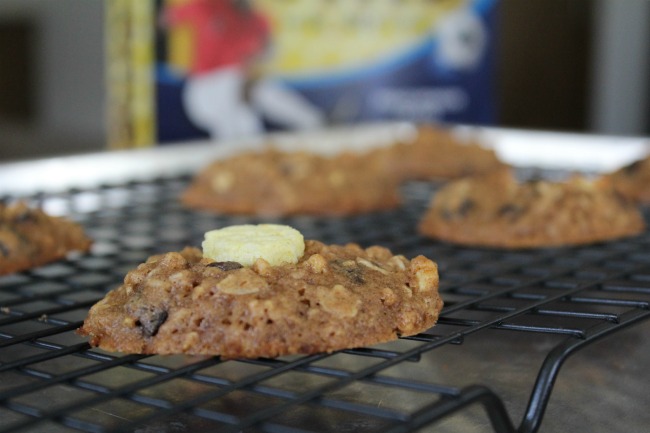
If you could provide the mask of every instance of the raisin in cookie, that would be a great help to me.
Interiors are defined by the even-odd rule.
[[[233,261],[217,261],[204,257],[199,249],[191,248],[152,257],[127,274],[122,286],[110,292],[93,307],[79,332],[90,337],[90,343],[103,349],[128,353],[220,355],[224,358],[273,357],[290,354],[309,354],[370,345],[425,331],[436,323],[442,304],[438,291],[437,264],[422,256],[410,260],[377,246],[364,249],[355,244],[327,246],[317,241],[306,240],[304,253],[296,262],[273,266],[262,257],[249,267]]]
[[[603,176],[602,181],[610,184],[622,195],[639,204],[650,204],[650,156],[634,162],[613,172]]]
[[[416,136],[413,140],[396,143],[390,146],[376,149],[369,152],[368,157],[375,160],[377,164],[381,166],[385,172],[394,176],[400,181],[419,180],[452,179],[468,175],[486,173],[496,169],[504,168],[506,165],[499,160],[493,150],[481,146],[473,142],[464,142],[457,138],[448,130],[428,125],[420,125]]]
[[[576,176],[563,183],[545,181],[517,182],[510,171],[504,170],[485,175],[458,180],[444,186],[433,197],[430,208],[420,222],[419,229],[423,235],[450,242],[468,245],[513,248],[527,248],[585,244],[638,234],[644,230],[644,221],[637,208],[613,190],[581,177]]]
[[[10,205],[0,204],[0,274],[6,274],[32,268],[63,258],[68,253],[73,250],[86,251],[90,248],[91,242],[84,232],[81,226],[71,221],[62,218],[50,216],[40,209],[28,207],[23,201]]]
[[[394,180],[386,176],[370,161],[358,155],[346,154],[329,157],[303,152],[287,152],[268,148],[259,152],[247,152],[214,162],[199,173],[182,196],[182,202],[189,207],[229,214],[284,215],[304,214],[323,215],[346,215],[395,208],[399,203],[398,185]]]

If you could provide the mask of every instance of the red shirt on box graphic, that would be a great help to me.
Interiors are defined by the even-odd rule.
[[[190,120],[198,127],[208,132],[212,138],[228,139],[264,132],[263,117],[293,129],[311,128],[322,124],[324,117],[318,109],[296,92],[271,77],[260,76],[255,72],[256,64],[265,53],[270,43],[270,28],[264,16],[256,11],[248,2],[227,0],[191,0],[186,3],[167,7],[162,18],[167,25],[190,24],[194,31],[194,58],[182,95],[184,109]]]

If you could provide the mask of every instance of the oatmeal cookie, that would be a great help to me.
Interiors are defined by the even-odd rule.
[[[224,358],[249,358],[327,352],[385,342],[424,331],[436,323],[442,304],[438,291],[437,264],[422,256],[409,260],[382,247],[375,246],[365,249],[355,244],[327,246],[317,241],[306,240],[304,253],[297,262],[273,266],[260,257],[250,268],[234,261],[217,261],[204,257],[199,249],[191,248],[152,257],[127,274],[123,285],[107,294],[105,298],[92,307],[79,333],[90,336],[90,343],[103,349],[128,353],[220,355]]]
[[[6,274],[36,267],[62,258],[72,250],[86,251],[90,248],[91,242],[84,232],[81,226],[74,222],[62,218],[50,216],[40,209],[27,206],[24,202],[19,202],[9,205],[0,203],[0,274]]]
[[[644,221],[638,209],[614,190],[577,175],[565,182],[534,181],[519,183],[508,169],[489,174],[453,181],[442,188],[434,195],[429,209],[421,221],[419,227],[420,233],[426,236],[459,244],[509,248],[526,248],[586,244],[634,235],[644,231]]]
[[[611,173],[604,175],[602,181],[610,184],[622,195],[637,203],[646,205],[650,204],[650,156],[636,161]]]
[[[181,197],[182,202],[188,207],[230,214],[246,214],[276,216],[302,214],[325,215],[345,215],[390,209],[398,206],[400,201],[397,182],[383,174],[377,166],[362,156],[348,153],[330,157],[304,152],[288,152],[268,148],[259,152],[247,152],[214,162],[199,173]]]
[[[369,152],[368,157],[375,160],[377,164],[381,166],[383,171],[396,177],[399,181],[420,180],[452,179],[470,175],[486,173],[496,169],[505,168],[506,164],[500,161],[493,150],[484,147],[474,142],[464,142],[454,136],[449,130],[429,125],[420,125],[417,134],[413,140],[400,142],[387,147],[378,148]]]

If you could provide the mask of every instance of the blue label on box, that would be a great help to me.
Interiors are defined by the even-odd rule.
[[[494,38],[496,0],[456,1],[438,3],[411,0],[393,1],[376,0],[370,8],[367,2],[345,1],[296,0],[292,2],[265,0],[246,2],[227,0],[169,0],[162,4],[160,14],[166,26],[160,31],[156,73],[158,142],[175,141],[203,137],[227,139],[278,129],[305,129],[372,120],[402,120],[456,123],[491,124],[496,116],[493,89],[495,47]]]

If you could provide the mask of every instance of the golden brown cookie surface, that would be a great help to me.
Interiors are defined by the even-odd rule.
[[[50,216],[40,209],[28,207],[25,203],[20,202],[10,205],[0,204],[0,274],[6,274],[33,268],[60,259],[73,250],[86,251],[90,248],[91,242],[84,232],[81,226],[71,221],[62,218]]]
[[[396,182],[384,175],[372,163],[362,156],[351,154],[345,154],[329,157],[303,152],[286,152],[268,148],[260,152],[247,152],[214,162],[199,173],[182,197],[182,202],[189,207],[231,214],[278,215],[310,214],[317,215],[347,215],[395,208],[399,203],[399,195]]]
[[[619,193],[633,201],[642,204],[650,204],[650,156],[636,161],[612,173],[603,176],[605,182],[610,182]]]
[[[565,182],[538,181],[519,183],[507,169],[486,175],[457,180],[443,187],[434,195],[429,209],[419,224],[419,230],[423,235],[446,241],[467,245],[513,248],[525,248],[585,244],[634,235],[643,231],[645,226],[642,216],[636,207],[613,190],[581,177],[574,177]]]
[[[390,173],[400,181],[411,180],[452,179],[464,176],[485,173],[507,166],[499,160],[493,150],[481,146],[473,142],[462,142],[447,130],[428,125],[420,125],[414,140],[398,143],[369,152],[369,157],[377,160],[386,173]]]
[[[290,354],[308,354],[371,345],[424,331],[436,323],[442,304],[438,291],[437,265],[421,255],[410,261],[381,247],[360,248],[356,245],[328,246],[316,241],[306,241],[305,253],[296,264],[273,266],[261,259],[249,268],[234,262],[218,262],[204,258],[198,249],[192,248],[153,257],[127,275],[122,286],[111,292],[91,309],[80,333],[91,337],[91,344],[107,350],[136,353],[220,355],[225,358],[248,357],[272,357]]]

